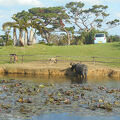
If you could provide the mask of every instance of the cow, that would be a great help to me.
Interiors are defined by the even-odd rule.
[[[57,58],[53,57],[54,58],[50,58],[49,61],[52,63],[57,63]]]
[[[72,65],[71,69],[73,72],[74,70],[78,78],[80,75],[80,78],[84,79],[85,78],[86,80],[87,76],[88,69],[87,65],[79,63],[74,64],[76,63],[70,63],[71,67]]]

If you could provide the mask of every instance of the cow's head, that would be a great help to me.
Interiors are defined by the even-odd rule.
[[[71,67],[72,72],[75,68],[76,66],[76,64],[71,62],[71,64],[70,62]]]

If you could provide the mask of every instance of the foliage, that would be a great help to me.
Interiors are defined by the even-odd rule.
[[[43,40],[41,41],[39,41],[38,44],[45,45],[46,45],[45,41]]]
[[[39,36],[40,34],[42,38],[46,39],[47,42],[50,43],[50,36],[51,32],[52,32],[57,29],[61,26],[60,24],[60,20],[63,20],[68,19],[68,15],[65,12],[63,7],[50,7],[48,8],[35,8],[29,9],[29,11],[34,17],[35,19],[36,17],[36,20],[34,24],[35,24],[35,28],[37,29],[37,33]]]
[[[13,45],[13,40],[10,39],[10,40],[6,42],[6,46],[7,46]]]
[[[94,5],[90,7],[86,6],[85,5],[84,3],[80,2],[70,2],[65,5],[65,7],[60,6],[52,7],[44,7],[42,8],[38,7],[32,8],[27,11],[24,10],[15,14],[12,16],[13,22],[7,22],[3,24],[3,29],[7,34],[7,39],[9,39],[9,36],[10,30],[13,30],[13,42],[14,46],[18,45],[22,46],[27,45],[31,45],[35,43],[36,43],[36,35],[40,36],[42,40],[43,39],[50,45],[65,45],[76,44],[74,45],[83,44],[92,44],[93,42],[95,33],[104,32],[107,34],[106,30],[120,25],[120,20],[116,19],[115,19],[111,21],[107,21],[105,24],[105,18],[109,16],[107,12],[107,10],[108,6],[104,5]],[[103,31],[99,31],[103,28],[103,24],[108,27]],[[18,40],[16,30],[20,31],[19,32],[19,42]],[[60,32],[58,33],[60,34],[56,35],[56,31]],[[65,34],[63,36],[62,32],[63,33]],[[115,41],[117,40],[112,40]]]
[[[4,38],[2,34],[0,37],[0,46],[4,46],[5,45],[4,40]]]
[[[78,27],[81,32],[83,31],[90,32],[92,29],[99,28],[101,27],[104,20],[109,14],[106,13],[106,8],[107,10],[108,6],[100,5],[95,5],[90,8],[87,9],[83,6],[85,6],[84,3],[80,2],[69,2],[71,3],[67,3],[66,6],[66,7],[69,12],[68,12],[71,18],[74,22],[77,27]]]
[[[120,20],[116,19],[113,20],[106,23],[108,27],[107,29],[113,28],[120,25]]]
[[[120,36],[117,35],[113,35],[108,37],[108,42],[120,42]]]
[[[93,44],[94,42],[94,37],[96,33],[105,33],[107,37],[108,35],[109,34],[105,31],[102,31],[93,29],[89,32],[85,32],[85,31],[81,33],[80,39],[83,44]]]
[[[5,46],[13,45],[13,40],[12,40],[10,35],[9,34],[9,38],[8,40],[8,35],[6,34],[4,35],[0,35],[0,43],[2,46],[7,45]]]
[[[74,35],[74,40],[72,41],[72,45],[76,45],[89,44],[93,44],[94,42],[94,37],[96,33],[105,33],[107,37],[108,35],[109,34],[105,31],[102,31],[94,29],[93,29],[89,32],[83,31],[79,37],[79,35],[75,36]]]

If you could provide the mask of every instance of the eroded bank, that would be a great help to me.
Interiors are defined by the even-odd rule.
[[[0,68],[0,74],[25,74],[30,75],[28,74],[33,75],[43,75],[60,76],[74,76],[74,72],[71,71],[70,67],[71,67],[69,62],[60,62],[56,64],[50,63],[33,62],[32,63],[18,64],[9,64],[1,65]],[[99,76],[111,77],[118,78],[119,80],[120,76],[120,69],[118,68],[112,68],[104,66],[96,65],[96,66],[88,64],[88,77]]]

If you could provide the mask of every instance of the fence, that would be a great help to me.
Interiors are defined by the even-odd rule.
[[[60,56],[44,55],[21,55],[12,54],[8,55],[0,55],[0,61],[1,65],[3,63],[13,63],[17,62],[20,63],[29,62],[36,61],[40,61],[45,62],[50,60],[48,59],[55,57],[59,63],[59,61],[64,61],[62,62],[66,61],[71,62],[69,61],[74,61],[78,62],[76,61],[83,62],[90,62],[94,64],[95,65],[97,63],[113,63],[120,64],[120,58],[109,57],[105,57],[89,56]]]

